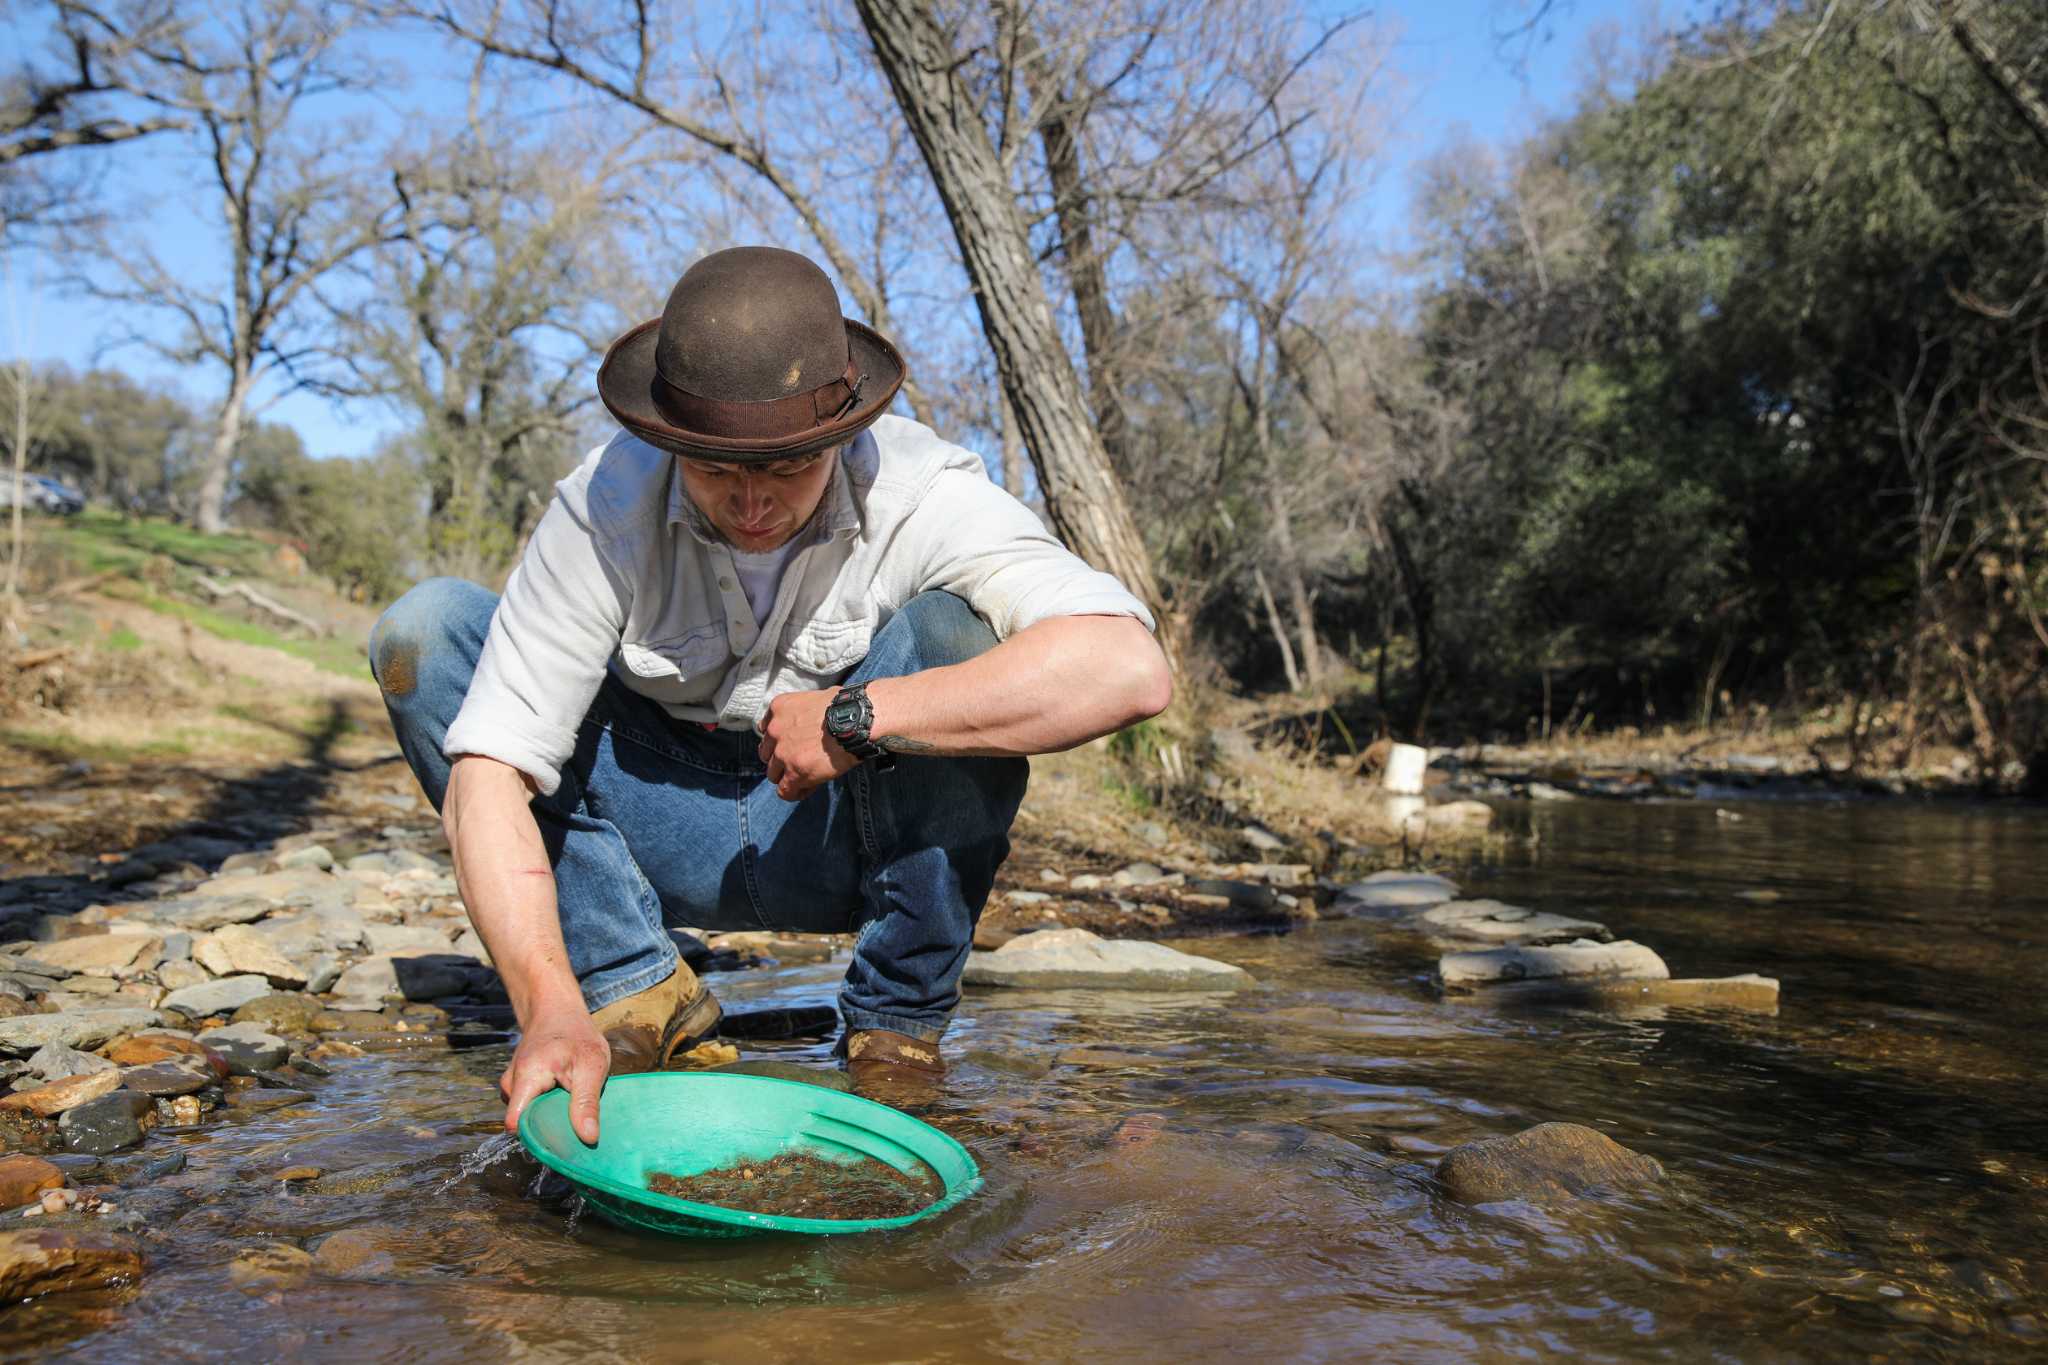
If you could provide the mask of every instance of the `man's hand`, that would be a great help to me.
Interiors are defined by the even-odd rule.
[[[859,761],[830,739],[824,728],[825,711],[836,694],[836,689],[790,693],[773,698],[761,723],[762,740],[758,750],[779,796],[788,801],[800,801],[825,783],[851,770]]]
[[[599,1133],[599,1099],[610,1065],[610,1049],[588,1013],[577,1005],[537,1017],[525,1031],[510,1063],[500,1079],[499,1088],[507,1103],[505,1126],[508,1132],[516,1133],[521,1115],[530,1101],[558,1085],[570,1091],[572,1128],[586,1145],[596,1145]]]

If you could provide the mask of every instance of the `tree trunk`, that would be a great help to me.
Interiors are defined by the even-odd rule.
[[[1290,693],[1302,692],[1302,679],[1286,626],[1262,567],[1254,564],[1253,575],[1266,615],[1267,622],[1279,649]]]
[[[997,403],[997,418],[1000,435],[1000,456],[1003,485],[1011,495],[1021,500],[1025,497],[1024,452],[1016,418],[1010,408],[1007,396],[999,393]]]
[[[954,231],[999,375],[1032,458],[1052,525],[1076,554],[1116,577],[1157,615],[1170,661],[1179,672],[1179,635],[1124,492],[1089,416],[1071,360],[1064,348],[1031,249],[1028,231],[976,103],[959,74],[962,58],[925,5],[913,0],[855,0],[857,8],[903,114],[920,148]]]
[[[1944,18],[1949,33],[1991,87],[2019,116],[2037,142],[2048,150],[2048,104],[2030,85],[2026,76],[2005,59],[1968,12],[1969,6],[1961,0],[1949,0]]]
[[[203,533],[218,534],[226,528],[224,513],[229,472],[245,416],[249,391],[252,385],[250,368],[245,361],[238,361],[233,372],[230,386],[218,419],[214,439],[206,461],[194,511],[194,525]]]
[[[11,479],[10,543],[4,614],[8,638],[0,642],[0,649],[14,645],[20,616],[19,585],[24,543],[24,480],[30,421],[30,368],[25,352],[15,362],[13,378],[10,475]]]
[[[1114,372],[1115,320],[1110,304],[1104,264],[1095,249],[1089,217],[1090,208],[1075,131],[1064,112],[1056,112],[1041,124],[1041,139],[1053,193],[1060,238],[1060,249],[1079,321],[1089,380],[1089,395],[1096,426],[1112,467],[1121,477],[1128,474],[1127,424]],[[1061,109],[1065,92],[1040,91]]]

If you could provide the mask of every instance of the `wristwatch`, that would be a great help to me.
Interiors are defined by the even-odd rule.
[[[826,733],[845,750],[861,761],[873,760],[876,771],[890,771],[895,765],[895,755],[874,742],[870,732],[874,714],[872,703],[866,694],[866,683],[842,687],[828,705],[825,715]]]

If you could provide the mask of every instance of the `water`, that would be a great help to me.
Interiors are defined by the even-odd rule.
[[[2048,1026],[2042,817],[2030,813],[1875,805],[1746,805],[1735,823],[1702,806],[1580,803],[1509,812],[1535,838],[1464,874],[1470,893],[1591,915],[1658,948],[1681,976],[1761,970],[1785,983],[1778,1017],[1512,1012],[1432,993],[1425,958],[1369,924],[1327,924],[1291,937],[1188,945],[1247,966],[1264,986],[1230,999],[974,994],[949,1042],[955,1073],[927,1116],[970,1145],[989,1180],[983,1196],[905,1235],[714,1242],[654,1240],[585,1216],[496,1135],[502,1048],[343,1062],[316,1106],[187,1135],[188,1170],[117,1197],[154,1227],[151,1273],[133,1298],[13,1309],[2,1339],[16,1352],[105,1361],[164,1355],[433,1360],[1107,1360],[1541,1357],[1806,1360],[1868,1355],[2012,1358],[2048,1332],[2048,1165],[2040,1075]],[[1663,1161],[1672,1177],[1654,1191],[1554,1208],[1455,1206],[1431,1189],[1427,1169],[1451,1145],[1552,1119],[1586,1122]],[[238,1249],[276,1238],[307,1244],[346,1226],[368,1232],[375,1252],[345,1278],[315,1276],[281,1288],[233,1288],[225,1265]],[[830,998],[830,965],[713,978],[733,1005],[793,1004]],[[262,1175],[305,1162],[329,1174],[286,1188]],[[774,1054],[824,1060],[822,1044]]]

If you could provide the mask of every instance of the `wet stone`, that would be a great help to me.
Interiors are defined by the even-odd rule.
[[[258,1088],[239,1092],[228,1096],[228,1103],[238,1111],[261,1112],[312,1101],[315,1097],[309,1092],[294,1090],[278,1090]]]
[[[1662,979],[1670,977],[1668,967],[1652,949],[1630,940],[1601,943],[1586,938],[1563,944],[1499,948],[1446,954],[1439,959],[1439,976],[1446,988],[1455,989],[1543,978],[1602,977],[1636,979]]]
[[[0,1208],[13,1208],[33,1202],[46,1190],[65,1187],[67,1181],[65,1174],[57,1165],[38,1157],[24,1154],[16,1154],[0,1158]]]
[[[1539,1202],[1577,1196],[1597,1188],[1620,1188],[1661,1179],[1664,1170],[1654,1159],[1633,1151],[1583,1124],[1543,1123],[1515,1135],[1463,1144],[1447,1153],[1437,1167],[1437,1178],[1452,1198],[1467,1204],[1515,1200]]]
[[[1253,983],[1249,974],[1236,966],[1185,953],[1148,941],[1106,940],[1084,929],[1044,930],[1012,940],[992,953],[972,953],[962,977],[963,984],[1041,989],[1094,988],[1137,990],[1238,990]]]
[[[66,1147],[71,1151],[103,1155],[141,1142],[147,1127],[155,1125],[156,1117],[154,1105],[149,1096],[133,1091],[119,1090],[67,1111],[59,1120],[59,1129]]]
[[[719,1033],[724,1037],[745,1040],[773,1040],[822,1037],[832,1033],[840,1026],[837,1009],[829,1004],[727,1013],[720,1022]]]
[[[0,1232],[0,1301],[9,1302],[78,1290],[101,1289],[137,1282],[144,1273],[145,1261],[137,1244],[125,1237],[96,1230],[52,1227],[23,1231]]]
[[[176,1150],[146,1162],[136,1171],[136,1179],[140,1181],[153,1181],[177,1174],[185,1169],[189,1160],[183,1150]]]
[[[329,1235],[314,1248],[312,1268],[322,1275],[344,1277],[359,1273],[376,1273],[389,1267],[391,1260],[373,1230],[362,1228],[346,1228]]]
[[[844,1092],[851,1091],[851,1082],[844,1072],[833,1069],[768,1059],[752,1059],[711,1068],[714,1073],[757,1076],[793,1081]]]
[[[18,1109],[44,1117],[53,1117],[110,1092],[120,1085],[119,1071],[110,1070],[68,1077],[31,1090],[17,1091],[0,1100],[0,1109]]]
[[[158,1098],[173,1097],[195,1093],[212,1082],[212,1075],[202,1067],[174,1062],[162,1062],[127,1070],[122,1076],[123,1088]]]
[[[196,1018],[218,1013],[228,1013],[272,992],[271,982],[262,975],[239,975],[226,977],[172,991],[162,1002],[164,1008],[179,1010]]]
[[[241,1251],[229,1265],[229,1278],[232,1283],[246,1287],[267,1287],[294,1282],[309,1273],[314,1266],[311,1253],[285,1243],[270,1243]]]

